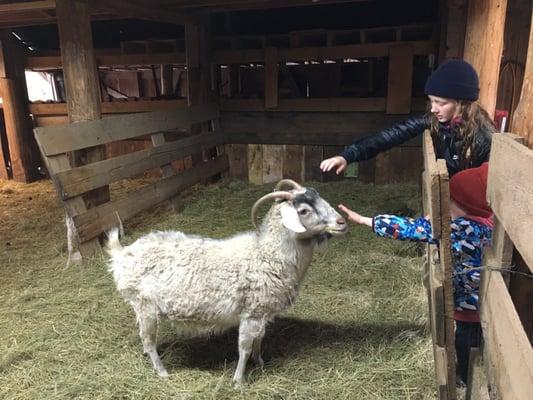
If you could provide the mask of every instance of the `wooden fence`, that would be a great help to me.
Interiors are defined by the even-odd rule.
[[[432,337],[438,396],[438,400],[456,400],[455,375],[455,354],[453,284],[452,278],[453,270],[450,239],[451,235],[449,203],[449,179],[445,160],[436,158],[430,132],[426,131],[423,138],[424,161],[423,184],[423,198],[424,214],[429,216],[432,227],[433,237],[440,242],[439,246],[427,244],[424,283],[427,289],[428,297],[430,326]]]
[[[484,259],[480,290],[480,312],[483,335],[482,348],[472,350],[466,399],[479,400],[529,400],[533,391],[533,349],[524,326],[532,319],[531,315],[519,315],[516,309],[525,309],[521,302],[528,304],[533,293],[533,248],[531,244],[531,224],[533,212],[533,151],[520,143],[521,138],[511,134],[496,134],[493,138],[490,162],[487,196],[495,215],[492,246],[484,250]],[[430,324],[432,334],[438,395],[439,400],[457,399],[455,380],[455,364],[452,279],[453,273],[450,242],[449,181],[445,160],[436,159],[430,134],[426,132],[423,139],[424,156],[423,197],[425,215],[429,215],[432,224],[434,238],[439,240],[440,246],[427,245],[424,282],[428,292]],[[506,272],[514,263],[518,253],[527,266],[527,271],[519,278],[525,281],[520,287],[520,296],[510,291]]]
[[[533,151],[519,142],[524,139],[512,134],[494,135],[490,159],[487,197],[495,214],[492,247],[485,251],[484,264],[486,268],[482,273],[480,295],[480,309],[483,334],[483,349],[475,354],[467,396],[471,399],[483,399],[522,400],[531,399],[533,395],[533,349],[524,326],[527,319],[531,319],[531,308],[526,315],[519,315],[516,309],[522,309],[520,302],[529,302],[533,293],[533,248],[531,244],[531,225],[533,213]],[[502,273],[499,269],[509,269],[516,261],[517,251],[527,266],[525,275],[515,275],[524,282],[521,290],[528,293],[523,296],[510,296],[516,294],[508,288],[509,274]]]
[[[191,168],[178,173],[172,162],[224,143],[224,139],[218,128],[219,109],[213,104],[165,111],[118,116],[103,119],[35,129],[35,137],[53,182],[68,215],[73,220],[80,251],[82,256],[93,254],[99,247],[97,237],[117,224],[117,214],[123,222],[144,210],[165,200],[173,198],[186,188],[228,169],[228,160],[225,154],[200,161]],[[147,135],[151,138],[153,147],[76,167],[70,165],[68,154],[80,150]],[[92,191],[123,179],[134,177],[154,168],[161,168],[161,178],[151,184],[129,193],[124,197],[88,208],[83,196]],[[190,126],[200,123],[203,127],[199,134],[189,135]],[[177,140],[167,141],[165,133],[174,136]]]

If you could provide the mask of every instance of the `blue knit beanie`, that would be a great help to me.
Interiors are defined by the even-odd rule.
[[[465,61],[456,59],[451,59],[441,64],[429,77],[425,85],[424,93],[427,95],[432,95],[440,97],[458,100],[476,101],[479,96],[479,81],[478,76],[475,70],[470,64]]]

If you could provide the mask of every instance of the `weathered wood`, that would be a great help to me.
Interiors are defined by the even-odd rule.
[[[449,179],[446,163],[444,159],[437,159],[437,164],[439,176],[440,192],[440,199],[441,233],[439,249],[440,265],[442,272],[443,297],[444,301],[445,347],[444,345],[446,356],[447,400],[456,400],[456,387],[455,382],[456,378],[455,357],[454,311],[454,296],[453,279],[454,267],[451,244],[451,221],[449,204],[450,200]]]
[[[338,113],[257,113],[253,112],[245,113],[236,113],[224,112],[221,116],[221,125],[227,137],[229,143],[295,144],[340,145],[346,145],[351,144],[357,139],[390,126],[406,117],[391,116],[380,113],[343,113],[341,118]],[[420,137],[403,144],[403,146],[420,146]]]
[[[181,159],[189,155],[200,152],[202,148],[223,143],[223,138],[212,133],[205,133],[166,143],[162,133],[152,137],[154,147],[131,153],[57,173],[56,177],[60,186],[60,195],[65,199],[79,195],[96,188],[124,179],[133,177],[151,168],[162,167],[163,177],[172,175],[176,172],[170,165],[172,161]]]
[[[501,399],[510,399],[523,400],[530,399],[533,388],[533,350],[519,319],[500,272],[488,272],[482,278],[485,282],[482,293],[481,319],[485,349],[484,358],[488,366],[489,375],[496,386],[497,392]]]
[[[304,164],[304,150],[303,146],[299,145],[284,145],[285,148],[283,156],[283,178],[293,179],[294,181],[300,182],[304,180],[303,168]],[[314,167],[318,167],[318,163],[317,165]]]
[[[526,138],[529,147],[533,149],[533,25],[530,21],[529,47],[528,45],[526,64],[524,74],[524,79],[520,98],[520,102],[515,111],[511,125],[512,131],[521,136]],[[530,16],[533,18],[532,12],[530,10]]]
[[[263,161],[262,146],[255,144],[251,144],[247,146],[248,148],[248,174],[249,182],[255,184],[263,184]]]
[[[423,182],[425,195],[424,202],[424,211],[425,215],[429,216],[432,226],[432,231],[434,239],[440,239],[442,235],[441,229],[442,221],[440,212],[441,210],[440,180],[436,163],[436,157],[430,132],[425,130],[423,138],[424,166],[424,170],[425,178]]]
[[[441,36],[441,48],[439,54],[439,61],[441,62],[446,59],[457,58],[462,58],[463,54],[465,39],[467,11],[467,0],[447,0],[442,2]]]
[[[319,167],[321,161],[324,159],[323,154],[323,146],[319,145],[305,145],[304,148],[304,181],[323,181],[323,174]]]
[[[533,186],[532,182],[533,170],[533,151],[515,140],[519,136],[507,134],[494,135],[490,158],[487,197],[493,210],[503,225],[507,233],[533,273],[533,249],[531,245],[530,220],[533,213]]]
[[[303,99],[279,99],[277,111],[309,112],[313,111],[328,112],[360,112],[385,111],[386,98],[305,98]],[[123,101],[105,102],[101,104],[103,114],[145,112],[166,110],[186,106],[188,101],[182,99],[170,100],[157,100],[145,100]],[[265,111],[264,102],[259,99],[220,99],[220,107],[221,111]],[[46,116],[62,116],[67,114],[67,108],[65,103],[34,103],[29,105],[30,113],[38,118]],[[426,99],[418,98],[412,98],[413,110],[420,111],[426,110]]]
[[[340,45],[328,47],[281,48],[278,50],[279,54],[279,61],[283,62],[292,61],[323,60],[354,58],[387,57],[391,46],[397,45],[397,42],[386,42],[384,43],[369,43],[349,45]],[[264,49],[253,49],[251,50],[219,50],[214,52],[214,61],[218,64],[234,64],[245,63],[264,62],[265,58],[265,54]],[[432,41],[406,41],[405,44],[412,45],[413,53],[417,55],[430,54],[434,54],[436,50],[436,44]]]
[[[82,122],[63,126],[52,126],[35,129],[35,133],[39,138],[44,155],[53,155],[135,137],[158,132],[179,129],[186,129],[192,124],[218,117],[218,108],[213,104],[173,110],[111,117],[99,120]]]
[[[266,48],[265,51],[265,65],[264,69],[265,85],[265,108],[269,109],[272,108],[276,108],[278,104],[278,48]]]
[[[408,114],[411,110],[411,95],[413,72],[413,53],[412,46],[407,44],[399,44],[389,48],[389,62],[388,85],[386,113],[391,114]]]
[[[127,198],[101,205],[75,217],[74,221],[78,229],[78,233],[82,241],[88,240],[112,228],[116,221],[115,213],[118,212],[120,219],[124,221],[144,210],[178,194],[185,189],[213,175],[218,174],[228,168],[227,156],[223,155],[219,157],[187,170],[180,174],[168,177],[129,194]]]
[[[96,64],[101,67],[120,66],[146,65],[159,64],[166,64],[185,65],[185,53],[181,52],[173,52],[169,53],[151,53],[129,54],[108,54],[96,53]],[[43,69],[62,68],[62,61],[60,55],[53,55],[51,56],[28,56],[25,60],[25,68],[38,70]]]
[[[276,182],[283,178],[283,145],[263,145],[262,151],[263,161],[262,169],[263,175],[262,179],[263,183],[267,183]]]
[[[134,2],[123,0],[91,0],[90,3],[94,10],[103,11],[124,17],[168,23],[181,25],[196,21],[193,16],[181,14],[169,9],[165,9],[160,6],[158,7],[154,7],[147,4],[141,4],[138,2]]]
[[[248,145],[244,144],[227,144],[225,148],[229,161],[229,175],[233,178],[239,180],[248,181]]]
[[[161,74],[160,79],[161,95],[165,96],[169,96],[173,95],[173,74],[172,65],[167,65],[161,64],[160,66]]]
[[[480,82],[480,93],[479,102],[492,117],[494,114],[496,103],[498,84],[498,79],[502,52],[507,0],[470,0],[468,3],[468,14],[466,36],[464,51],[464,59],[472,64],[478,73]]]
[[[32,127],[27,105],[27,91],[22,63],[22,50],[15,42],[10,30],[0,31],[0,96],[3,100],[2,104],[6,131],[7,148],[9,152],[13,179],[20,182],[30,182],[37,178],[37,170],[33,167],[32,150],[33,145],[31,127]]]

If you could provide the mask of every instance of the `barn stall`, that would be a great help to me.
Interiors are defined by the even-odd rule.
[[[416,2],[409,8],[387,1],[353,2],[195,2],[161,1],[150,9],[142,2],[105,2],[29,1],[3,5],[3,107],[6,127],[2,137],[5,185],[1,188],[5,206],[6,267],[8,326],[3,374],[7,395],[62,397],[120,396],[145,397],[161,386],[140,354],[133,317],[114,292],[100,252],[99,236],[120,218],[125,222],[129,241],[148,230],[166,228],[220,236],[251,228],[247,217],[252,203],[283,177],[311,183],[333,204],[349,199],[359,211],[420,214],[418,183],[424,159],[419,139],[360,164],[341,178],[319,172],[318,162],[358,138],[425,110],[422,88],[427,75],[444,58],[463,56],[477,67],[482,82],[481,103],[494,114],[513,118],[526,59],[531,10],[529,2]],[[426,326],[425,294],[420,285],[419,247],[379,241],[356,228],[314,263],[298,304],[273,325],[265,346],[267,371],[252,371],[250,392],[232,392],[229,382],[236,356],[236,334],[188,342],[174,337],[169,326],[159,340],[173,377],[158,396],[209,397],[317,397],[434,398],[433,355]],[[61,209],[73,218],[85,267],[63,270],[66,254]],[[51,84],[52,101],[26,101],[24,70],[37,73]],[[450,367],[444,379],[437,367],[439,397],[454,398]],[[118,364],[112,355],[124,354],[116,344],[128,345],[130,359]],[[87,377],[76,385],[75,373],[52,365],[65,363]],[[47,174],[54,181],[20,185]],[[45,220],[36,222],[42,206],[48,209]],[[487,25],[493,28],[489,48],[485,38]],[[16,340],[19,331],[29,331],[21,345]],[[12,313],[17,304],[28,304],[22,313]],[[63,358],[47,353],[60,350],[64,343]],[[84,331],[94,332],[98,340],[85,337]],[[99,330],[114,332],[101,339]],[[499,63],[505,41],[504,64]],[[39,365],[31,374],[28,365]]]

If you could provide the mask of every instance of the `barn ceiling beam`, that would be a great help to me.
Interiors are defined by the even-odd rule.
[[[360,2],[366,0],[250,0],[207,0],[203,1],[189,0],[141,0],[153,5],[162,6],[174,9],[187,9],[204,10],[212,12],[217,11],[231,11],[251,9],[272,8],[278,8],[321,5],[351,2]]]
[[[14,12],[31,11],[35,11],[50,10],[55,9],[56,5],[56,0],[44,0],[42,1],[15,2],[0,4],[0,12]]]
[[[188,15],[159,7],[142,2],[136,2],[121,0],[91,0],[89,3],[93,10],[114,14],[121,17],[125,17],[137,19],[150,20],[159,22],[183,25],[196,22],[196,18],[192,15]]]

